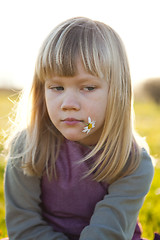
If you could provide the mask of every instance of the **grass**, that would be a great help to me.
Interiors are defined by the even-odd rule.
[[[12,97],[14,94],[14,92],[6,90],[0,90],[0,237],[5,237],[7,236],[7,232],[5,222],[5,216],[4,201],[4,197],[3,180],[5,164],[4,157],[2,154],[3,146],[3,130],[6,130],[8,125],[7,123],[8,121],[8,115],[10,112],[13,106],[13,102],[7,98],[10,96],[13,100],[17,97]]]
[[[160,233],[160,214],[158,214],[160,211],[160,206],[159,202],[160,194],[160,186],[159,182],[160,170],[160,105],[157,105],[150,101],[148,102],[149,101],[145,102],[135,102],[134,109],[135,109],[136,117],[136,129],[137,131],[142,137],[146,137],[146,140],[150,148],[150,152],[153,157],[158,160],[157,161],[154,177],[153,180],[150,191],[146,198],[143,206],[140,212],[139,219],[142,225],[143,231],[143,237],[149,239],[153,239],[153,232],[157,232],[156,231]]]
[[[160,159],[160,106],[156,105],[152,101],[144,102],[140,102],[135,102],[134,106],[136,115],[136,121],[135,123],[136,129],[141,136],[145,137],[149,145],[152,156],[156,158],[156,159]],[[160,211],[159,196],[160,198],[160,186],[159,182],[160,170],[159,166],[160,164],[158,160],[153,181],[151,187],[150,191],[146,198],[143,206],[140,212],[139,219],[141,223],[143,230],[143,237],[149,239],[153,239],[153,232],[155,231],[160,232],[160,214],[158,214]],[[5,224],[4,196],[3,183],[3,179],[5,164],[4,157],[0,154],[0,217],[0,238],[7,236],[7,232]],[[8,114],[13,106],[12,102],[8,100],[8,96],[14,94],[8,91],[0,91],[0,129],[7,129],[7,124]],[[0,142],[2,142],[0,146],[0,152],[3,148],[3,143],[2,132],[0,135]],[[12,96],[13,100],[18,97]]]

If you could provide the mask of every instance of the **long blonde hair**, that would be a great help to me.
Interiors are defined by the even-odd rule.
[[[40,50],[37,60],[30,97],[31,106],[28,117],[28,125],[25,131],[25,141],[21,155],[24,159],[23,163],[24,171],[29,175],[35,175],[42,176],[45,169],[49,178],[56,174],[56,167],[55,163],[57,158],[63,137],[53,125],[48,115],[44,95],[44,88],[45,80],[53,75],[66,76],[74,76],[76,72],[76,58],[81,58],[86,71],[95,76],[106,79],[108,86],[108,96],[106,112],[106,116],[102,133],[98,142],[94,148],[82,161],[86,161],[101,150],[101,153],[86,175],[93,174],[93,178],[97,181],[106,181],[110,183],[121,177],[131,173],[136,169],[140,161],[140,151],[137,143],[133,135],[132,112],[132,93],[130,73],[125,49],[119,36],[112,28],[101,22],[91,20],[87,18],[80,17],[70,19],[57,26],[49,35],[44,42]]]

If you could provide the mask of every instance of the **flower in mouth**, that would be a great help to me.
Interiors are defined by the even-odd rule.
[[[84,128],[82,132],[86,132],[88,134],[91,130],[91,129],[95,127],[95,122],[97,121],[91,121],[91,119],[92,118],[88,117],[88,123],[84,123],[88,126],[84,127]]]

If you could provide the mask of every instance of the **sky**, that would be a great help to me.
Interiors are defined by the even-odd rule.
[[[160,77],[160,13],[159,15],[160,4],[160,0],[79,0],[21,0],[0,0],[0,87],[11,87],[22,88],[30,85],[33,77],[35,63],[38,51],[43,41],[48,34],[56,25],[65,20],[72,17],[82,16],[103,22],[111,26],[121,37],[125,45],[129,61],[133,85],[136,85],[149,78]]]

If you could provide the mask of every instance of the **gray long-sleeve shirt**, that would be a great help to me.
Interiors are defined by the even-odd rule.
[[[83,229],[80,235],[80,240],[123,240],[131,240],[134,232],[138,214],[143,202],[145,196],[149,190],[153,174],[153,166],[150,158],[144,149],[142,153],[140,165],[134,173],[128,176],[118,180],[112,184],[107,189],[108,193],[106,193],[102,199],[97,202],[89,224],[85,227]],[[45,216],[43,205],[45,205],[45,201],[43,197],[44,184],[44,180],[37,177],[29,177],[23,174],[23,172],[20,167],[20,159],[17,160],[13,166],[11,159],[9,159],[6,170],[5,177],[5,188],[6,210],[6,223],[10,240],[35,240],[64,240],[69,238],[63,233],[54,231],[54,226],[48,222]],[[75,155],[79,154],[79,146],[76,144],[68,141],[69,148],[63,150],[63,154],[67,157],[67,161]],[[65,167],[61,161],[64,171],[65,173]],[[81,192],[81,189],[77,188],[77,191]],[[82,203],[83,201],[84,194],[81,198]],[[66,184],[66,179],[64,179],[64,184]],[[54,197],[53,193],[50,200]],[[74,220],[73,222],[73,229],[74,227]]]

